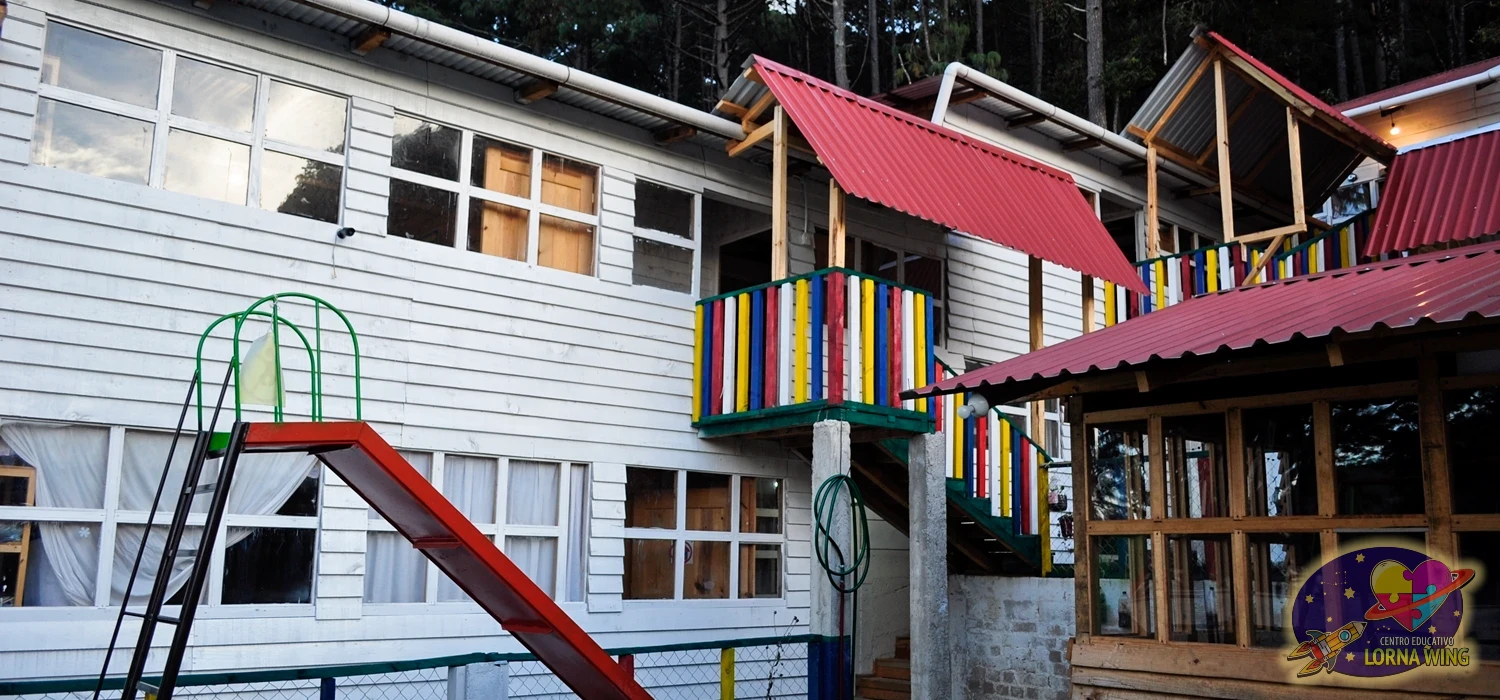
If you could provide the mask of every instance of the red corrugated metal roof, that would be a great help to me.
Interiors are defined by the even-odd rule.
[[[1381,326],[1394,329],[1426,323],[1450,323],[1473,317],[1500,318],[1500,243],[1405,258],[1224,291],[1201,297],[917,390],[911,395],[931,395],[1034,380],[1046,380],[1133,367],[1152,361],[1207,355],[1303,339],[1325,338],[1336,332],[1357,333]]]
[[[757,55],[753,66],[842,188],[854,196],[1006,246],[1083,273],[1144,292],[1144,284],[1109,235],[1067,173],[970,138],[952,130],[857,95]]]
[[[1257,58],[1242,49],[1218,33],[1210,31],[1208,36],[1228,50],[1251,64],[1286,89],[1315,108],[1360,133],[1386,149],[1394,150],[1386,141],[1292,81],[1288,79]]]
[[[1500,64],[1500,56],[1480,61],[1378,91],[1339,104],[1334,107],[1341,111],[1347,111],[1395,97],[1401,96],[1421,90],[1482,73]]]
[[[1414,249],[1426,245],[1465,240],[1500,232],[1500,130],[1480,134],[1406,152],[1396,158],[1381,189],[1381,197],[1364,254],[1372,257],[1384,253]]]

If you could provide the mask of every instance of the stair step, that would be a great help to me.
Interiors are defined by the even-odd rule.
[[[874,662],[874,675],[878,677],[910,681],[911,672],[909,659],[887,658],[881,658]]]
[[[859,676],[856,681],[856,693],[859,697],[871,700],[909,700],[911,696],[911,686],[909,681],[869,676]]]
[[[910,637],[897,637],[895,644],[895,658],[902,660],[910,660]]]

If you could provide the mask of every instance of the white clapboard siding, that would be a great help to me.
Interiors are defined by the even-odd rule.
[[[949,234],[949,351],[987,361],[997,361],[1027,352],[1029,348],[1029,311],[1028,260],[1027,255],[965,234]],[[1052,345],[1081,334],[1081,283],[1079,274],[1051,263],[1043,263],[1043,332],[1045,345]]]
[[[361,232],[385,235],[389,193],[390,159],[394,126],[394,108],[368,99],[355,97],[350,101],[349,147],[352,152],[346,178],[347,199],[342,224]],[[354,154],[368,154],[373,157],[365,158]]]
[[[44,39],[45,13],[31,7],[10,3],[3,30],[0,34],[0,162],[25,163],[29,161],[30,145],[37,106],[37,93],[40,80],[41,53]]]

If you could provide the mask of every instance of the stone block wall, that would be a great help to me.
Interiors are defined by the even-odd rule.
[[[1074,634],[1074,584],[1071,578],[1030,578],[949,576],[950,625],[953,647],[953,684],[955,700],[978,700],[988,698],[1019,698],[1027,700],[1066,700],[1070,694],[1070,667],[1066,659],[1068,641]]]

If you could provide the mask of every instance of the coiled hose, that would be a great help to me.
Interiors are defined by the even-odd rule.
[[[851,596],[853,621],[850,627],[848,654],[840,653],[840,664],[849,663],[846,675],[851,693],[854,685],[854,644],[857,639],[858,617],[858,590],[864,583],[871,567],[868,524],[864,502],[859,487],[849,475],[837,474],[825,480],[819,487],[814,499],[815,530],[814,545],[819,563],[833,588],[839,593],[839,631],[842,644],[844,625],[844,597]],[[851,551],[847,555],[831,533],[838,515],[839,496],[847,492]],[[841,690],[838,697],[847,697]]]

